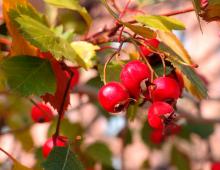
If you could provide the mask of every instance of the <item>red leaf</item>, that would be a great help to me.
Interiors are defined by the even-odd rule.
[[[58,61],[54,59],[52,55],[49,53],[40,53],[40,57],[49,59],[51,63],[53,71],[54,71],[56,78],[57,87],[56,91],[54,95],[48,94],[46,94],[43,96],[40,97],[46,102],[48,102],[58,111],[59,111],[62,103],[64,94],[67,87],[67,85],[69,78],[68,74],[66,74],[66,72],[62,67]],[[63,111],[65,111],[67,108],[70,102],[70,94],[68,93],[65,99],[65,102]]]

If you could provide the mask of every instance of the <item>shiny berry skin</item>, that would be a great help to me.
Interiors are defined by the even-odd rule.
[[[159,144],[163,142],[164,138],[163,131],[162,129],[154,129],[150,134],[150,138],[151,142],[155,144]]]
[[[177,100],[180,96],[180,88],[178,83],[177,82],[177,81],[172,78],[168,77],[159,77],[153,81],[153,83],[155,86],[151,93],[153,102],[154,101],[162,101]]]
[[[70,85],[70,89],[71,89],[78,83],[79,79],[79,73],[78,69],[74,67],[70,67],[70,71],[73,73],[73,77],[72,77]],[[69,74],[66,70],[65,73],[67,76],[68,77],[70,78],[70,72]]]
[[[213,164],[212,162],[211,169],[212,170],[220,170],[220,162],[214,162]]]
[[[181,95],[184,87],[184,82],[182,74],[179,70],[175,70],[175,71],[168,75],[168,77],[172,78],[172,79],[176,80],[179,86],[180,91],[180,95]]]
[[[120,75],[120,79],[122,83],[126,88],[129,92],[131,96],[137,99],[139,96],[141,91],[141,87],[140,85],[143,80],[148,79],[150,80],[151,76],[151,74],[150,70],[147,65],[146,65],[142,62],[138,60],[134,60],[126,64],[123,68]]]
[[[164,126],[164,120],[170,116],[174,111],[173,107],[167,103],[165,102],[155,102],[149,107],[148,114],[148,122],[151,127],[157,129],[162,129]]]
[[[146,44],[146,46],[142,45],[141,44],[140,49],[144,55],[144,56],[148,56],[153,53],[152,52],[147,46],[147,45],[151,46],[155,48],[158,48],[160,42],[156,39],[150,39],[145,41],[144,40],[144,44]]]
[[[128,106],[129,99],[129,95],[126,89],[123,84],[122,84],[118,82],[109,82],[100,89],[98,95],[98,99],[101,105],[105,110],[109,112],[114,113],[121,111],[126,107]]]
[[[37,103],[37,105],[34,105],[32,108],[31,113],[32,119],[34,122],[41,123],[48,122],[52,120],[54,116],[54,115],[51,109],[46,104],[42,103]]]
[[[47,139],[47,140],[44,144],[42,148],[43,156],[46,158],[49,154],[53,148],[54,146],[61,147],[65,147],[67,143],[67,138],[63,136],[58,136],[56,139],[56,145],[54,145],[54,143],[53,138],[51,138]]]

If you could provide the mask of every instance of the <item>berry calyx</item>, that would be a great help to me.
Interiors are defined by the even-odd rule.
[[[46,104],[42,103],[37,103],[37,105],[35,105],[32,107],[31,114],[32,119],[34,122],[41,123],[48,122],[52,120],[54,116],[52,111]]]
[[[129,102],[129,95],[126,89],[123,84],[122,84],[118,82],[109,82],[100,89],[98,95],[98,99],[100,103],[105,110],[109,112],[115,113],[121,111],[127,107]]]
[[[180,96],[180,89],[179,85],[176,80],[173,79],[169,77],[159,77],[153,81],[153,83],[155,86],[153,90],[151,92],[153,102],[154,101],[170,101],[177,100]]]
[[[120,75],[120,79],[122,83],[127,89],[132,97],[136,98],[136,100],[139,96],[141,91],[141,82],[144,80],[150,80],[151,76],[151,74],[150,70],[147,65],[146,65],[142,62],[138,60],[134,60],[126,64],[123,68]]]
[[[160,42],[156,39],[151,39],[144,41],[145,42],[143,43],[147,45],[141,45],[140,48],[140,49],[144,55],[144,56],[148,56],[152,54],[153,52],[147,47],[150,46],[151,46],[155,48],[158,48]]]
[[[148,122],[151,127],[157,129],[163,129],[164,125],[166,122],[174,112],[174,110],[172,106],[165,102],[155,102],[149,107],[148,114]]]
[[[42,148],[43,156],[46,158],[50,153],[54,146],[61,147],[65,147],[67,143],[67,137],[62,136],[58,136],[56,139],[56,140],[55,142],[53,138],[46,139],[48,140],[44,143],[44,144]]]

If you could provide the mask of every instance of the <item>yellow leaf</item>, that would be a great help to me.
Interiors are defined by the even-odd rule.
[[[32,169],[31,169],[23,165],[14,159],[14,163],[13,168],[12,170],[34,170]]]
[[[34,56],[37,55],[37,49],[24,39],[10,19],[9,14],[9,10],[15,8],[17,5],[18,4],[30,5],[27,0],[3,0],[3,13],[4,19],[6,23],[7,28],[12,38],[11,52],[10,54],[11,56],[18,55],[30,55]]]
[[[184,47],[179,39],[171,32],[165,32],[158,30],[158,35],[161,41],[174,51],[178,56],[180,56],[185,63],[192,64],[192,61],[190,56]]]

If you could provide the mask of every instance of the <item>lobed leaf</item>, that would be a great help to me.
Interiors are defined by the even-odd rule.
[[[29,56],[15,56],[17,57],[10,58],[3,60],[0,64],[0,69],[3,70],[7,80],[7,82],[12,91],[17,92],[24,96],[28,96],[34,94],[39,96],[45,94],[45,93],[49,93],[53,94],[55,92],[56,88],[56,84],[55,77],[53,72],[49,61],[35,57]]]
[[[184,30],[185,28],[184,24],[180,21],[174,18],[165,16],[148,15],[139,15],[135,17],[136,21],[150,27],[163,31],[180,30]]]

